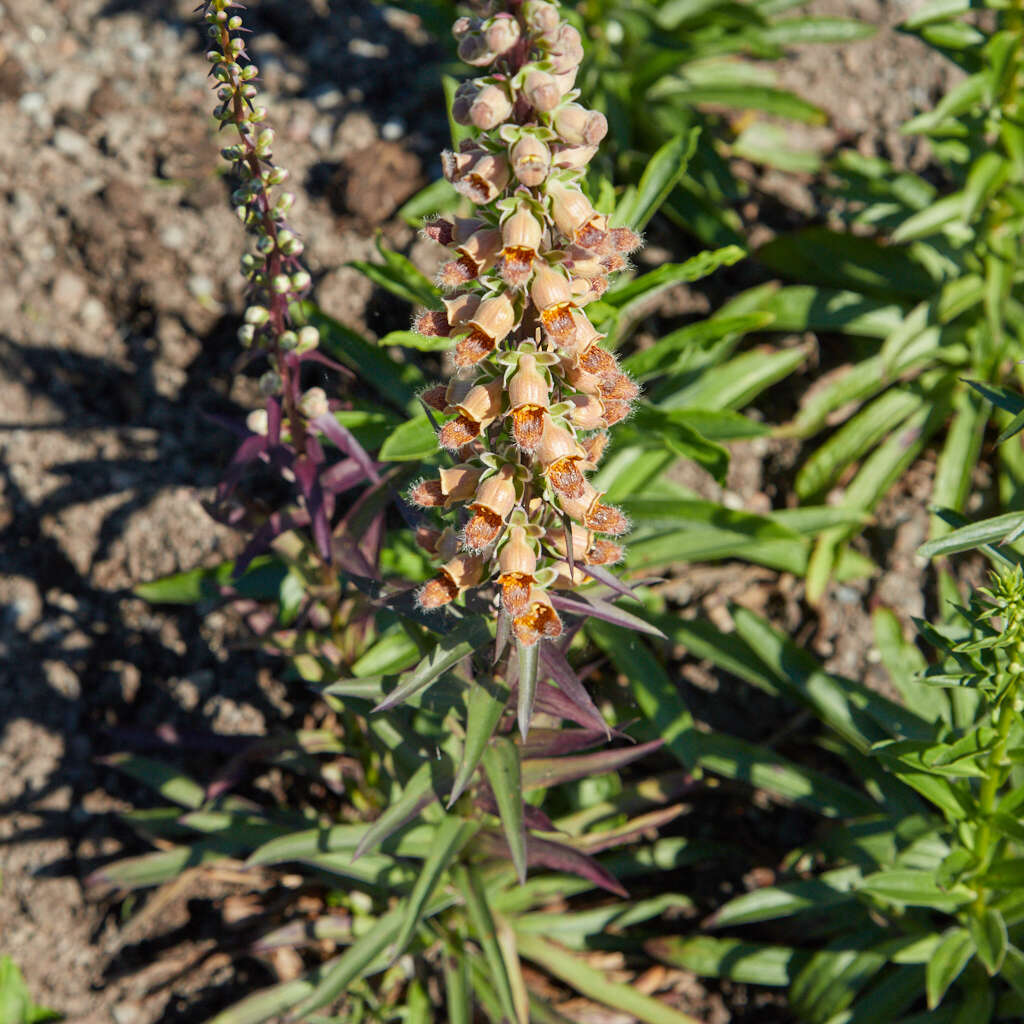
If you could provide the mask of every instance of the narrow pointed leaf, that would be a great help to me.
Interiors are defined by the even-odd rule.
[[[602,729],[609,736],[610,730],[586,689],[560,649],[552,644],[543,644],[541,651],[541,663],[544,673],[556,684],[559,691],[580,713],[578,724]]]
[[[499,737],[484,751],[483,762],[487,777],[496,800],[500,818],[520,883],[526,881],[526,833],[524,820],[523,797],[519,749],[508,737]]]
[[[663,742],[660,738],[635,746],[565,757],[523,760],[521,769],[523,790],[527,791],[543,788],[614,771],[661,747]]]
[[[989,907],[982,911],[980,915],[972,913],[968,915],[968,926],[979,958],[990,976],[994,976],[1000,972],[1006,954],[1008,938],[1006,924],[999,910]]]
[[[609,980],[606,974],[577,958],[571,953],[538,935],[519,933],[517,937],[519,952],[545,970],[568,984],[588,998],[624,1013],[645,1024],[698,1024],[696,1019],[650,996],[644,995],[629,985]]]
[[[638,231],[642,230],[686,171],[687,165],[695,149],[701,128],[693,128],[689,132],[675,136],[655,152],[644,171],[635,191],[629,194],[627,199],[620,203],[611,219],[614,225],[630,227]]]
[[[975,952],[974,942],[969,931],[961,927],[957,927],[948,931],[940,943],[926,967],[926,990],[928,1007],[932,1011],[940,1004],[945,993],[961,973]]]
[[[448,802],[450,808],[469,784],[500,719],[509,697],[509,691],[500,681],[488,676],[477,680],[471,687],[467,703],[467,725],[462,757]]]
[[[783,987],[790,983],[809,958],[807,953],[788,947],[766,945],[746,942],[736,939],[719,939],[703,936],[688,939],[664,938],[649,940],[644,947],[655,959],[675,967],[680,967],[701,976],[720,977],[744,983]]]
[[[520,732],[523,738],[527,737],[532,718],[537,688],[541,640],[531,645],[525,645],[517,640],[516,647],[518,670],[517,720]]]
[[[584,619],[595,618],[629,629],[649,635],[663,638],[662,632],[640,617],[606,601],[587,595],[577,598],[567,597],[553,592],[551,599],[555,608],[568,613],[577,615]]]
[[[440,638],[434,650],[414,669],[404,675],[399,685],[372,710],[376,712],[387,710],[401,703],[414,694],[436,681],[442,674],[456,665],[463,659],[471,655],[490,639],[490,635],[483,620],[473,617]]]
[[[476,869],[472,868],[462,869],[457,873],[457,883],[462,894],[470,924],[483,950],[490,972],[490,979],[495,985],[502,1010],[509,1021],[515,1021],[517,1016],[514,998],[504,959],[496,938],[496,924],[488,903],[485,887]]]
[[[478,823],[447,815],[436,830],[429,855],[425,859],[412,891],[405,904],[405,912],[391,954],[392,962],[401,956],[419,925],[426,907],[443,874],[480,827]]]
[[[434,766],[430,761],[423,763],[406,784],[400,796],[391,802],[378,818],[373,822],[356,847],[352,859],[356,860],[365,853],[379,845],[383,840],[413,819],[417,814],[439,798],[433,787]]]

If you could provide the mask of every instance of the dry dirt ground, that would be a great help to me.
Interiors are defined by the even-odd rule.
[[[201,35],[191,19],[191,2],[143,0],[1,0],[0,5],[0,588],[0,949],[20,965],[36,998],[82,1024],[154,1024],[200,1020],[250,981],[266,984],[272,973],[213,947],[220,921],[195,892],[167,907],[153,932],[124,934],[108,903],[89,901],[80,882],[94,866],[118,851],[142,849],[113,814],[141,794],[96,759],[121,748],[160,750],[158,736],[176,733],[194,756],[217,755],[219,738],[258,733],[292,712],[291,695],[273,679],[272,665],[239,643],[241,634],[229,611],[207,616],[149,607],[130,593],[132,585],[175,570],[215,562],[239,549],[238,539],[208,519],[201,507],[230,452],[230,438],[203,414],[241,417],[256,399],[249,379],[235,376],[241,232],[227,205],[228,185],[219,177]],[[439,52],[413,15],[362,0],[267,0],[252,5],[258,55],[283,163],[302,187],[294,221],[305,239],[319,303],[341,321],[374,334],[398,326],[396,314],[345,261],[370,257],[375,229],[406,251],[415,239],[392,213],[433,171],[445,131],[433,62]],[[726,566],[694,570],[676,584],[674,599],[727,623],[726,601],[750,603],[805,636],[841,672],[863,673],[871,656],[866,609],[879,600],[911,615],[921,611],[921,565],[912,556],[927,527],[918,499],[930,469],[924,464],[882,512],[879,548],[890,552],[883,577],[840,590],[808,628],[799,582],[757,568]],[[895,132],[899,122],[937,97],[949,73],[943,63],[887,28],[909,12],[907,5],[866,0],[824,0],[817,12],[852,14],[882,26],[877,38],[838,50],[817,48],[795,53],[782,72],[787,83],[825,106],[834,119],[823,143],[844,141],[913,164],[927,159]],[[749,446],[738,451],[725,498],[755,508],[781,500],[771,481],[785,471],[787,451]],[[727,1021],[742,1014],[692,980],[688,1007],[706,1020]],[[808,189],[793,191],[762,181],[796,209],[814,199]]]

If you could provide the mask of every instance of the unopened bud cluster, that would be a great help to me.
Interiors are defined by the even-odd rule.
[[[442,562],[440,572],[420,590],[420,603],[430,609],[452,601],[465,590],[494,580],[517,639],[528,646],[563,629],[548,591],[577,586],[588,578],[581,568],[619,561],[623,550],[609,538],[625,533],[629,524],[620,510],[606,503],[587,479],[606,449],[608,427],[628,416],[639,390],[601,343],[603,338],[587,317],[585,306],[605,293],[610,274],[625,268],[641,239],[628,228],[611,228],[581,190],[579,181],[608,129],[604,115],[580,106],[574,84],[583,53],[579,32],[560,18],[557,6],[544,0],[510,1],[505,9],[491,2],[453,27],[462,59],[488,73],[460,85],[453,100],[453,119],[478,130],[456,151],[442,156],[445,178],[478,208],[472,218],[437,219],[426,226],[426,234],[452,251],[438,278],[446,293],[441,310],[420,312],[413,325],[421,334],[453,339],[455,374],[448,384],[423,393],[424,403],[448,417],[439,430],[439,445],[457,455],[458,465],[414,486],[411,500],[426,508],[462,508],[460,529],[420,530],[420,542]]]
[[[229,0],[210,0],[202,6],[211,49],[207,52],[218,101],[213,114],[223,127],[234,126],[238,140],[220,151],[224,159],[231,163],[239,185],[231,195],[236,214],[254,237],[256,251],[243,255],[241,269],[251,286],[250,301],[237,335],[242,346],[266,351],[271,368],[260,378],[260,391],[269,398],[281,393],[287,417],[295,431],[297,414],[322,406],[317,396],[300,396],[297,386],[302,356],[315,350],[320,342],[318,331],[312,325],[293,330],[289,305],[309,292],[311,277],[301,264],[302,242],[289,228],[285,217],[295,199],[290,192],[274,193],[275,187],[287,181],[288,171],[273,162],[274,131],[265,125],[267,110],[260,104],[256,83],[258,67],[250,61],[241,35],[243,4]]]

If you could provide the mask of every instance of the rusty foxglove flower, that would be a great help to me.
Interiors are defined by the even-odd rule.
[[[421,333],[451,338],[456,374],[444,393],[436,386],[423,394],[424,402],[450,417],[439,428],[439,445],[458,454],[459,464],[412,488],[411,498],[436,516],[462,508],[448,532],[424,534],[434,544],[440,571],[419,593],[425,609],[451,602],[469,587],[491,585],[496,608],[522,646],[560,635],[563,627],[548,592],[553,588],[575,589],[587,582],[586,568],[621,561],[623,548],[612,539],[629,529],[625,514],[606,502],[586,477],[597,467],[608,441],[607,427],[628,415],[639,388],[622,369],[584,308],[604,293],[611,274],[628,266],[627,257],[640,243],[634,231],[610,226],[581,188],[582,174],[608,130],[606,117],[579,104],[574,82],[583,53],[579,32],[560,18],[557,4],[542,0],[493,0],[473,18],[459,19],[454,30],[463,58],[481,70],[480,77],[458,87],[453,101],[454,120],[473,128],[473,136],[441,157],[445,177],[477,207],[468,219],[432,220],[423,233],[451,251],[439,279],[450,293],[441,312],[419,313],[413,327]],[[461,560],[451,549],[453,536],[461,546]]]

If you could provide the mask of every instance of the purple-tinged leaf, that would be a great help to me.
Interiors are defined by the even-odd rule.
[[[357,378],[353,371],[320,352],[316,350],[300,353],[298,362],[315,362],[325,366],[347,377],[351,380],[356,380]]]
[[[538,686],[537,695],[535,701],[535,709],[575,723],[586,728],[595,728],[595,723],[591,717],[584,715],[576,705],[559,689],[547,683],[541,682]],[[612,730],[613,736],[619,736],[616,730]]]
[[[572,847],[557,842],[528,835],[526,839],[526,857],[528,867],[542,867],[580,877],[624,899],[630,897],[626,889],[597,861]],[[504,837],[495,832],[488,830],[478,834],[478,844],[493,856],[511,858],[511,853]]]
[[[237,418],[203,410],[199,410],[199,415],[203,420],[216,425],[240,438],[245,438],[251,433],[243,421],[238,420]]]
[[[574,841],[588,853],[592,855],[602,851],[624,845],[635,840],[648,830],[660,828],[676,818],[686,809],[686,804],[676,804],[649,812],[618,827],[604,831],[590,832]]]
[[[529,738],[520,744],[521,756],[525,758],[552,757],[562,756],[595,746],[606,740],[608,736],[606,729],[587,728],[581,729],[543,729],[533,728]]]
[[[307,456],[301,456],[295,460],[293,471],[306,503],[306,508],[311,520],[313,537],[321,556],[328,564],[331,560],[330,526],[324,499],[324,494],[319,481],[319,466]]]
[[[580,712],[586,720],[583,724],[602,728],[607,736],[611,735],[609,727],[575,672],[569,664],[563,652],[552,644],[545,644],[541,652],[542,671],[549,676],[565,696]]]
[[[594,617],[631,630],[664,639],[664,633],[643,619],[596,597],[589,597],[579,600],[555,594],[551,594],[552,603],[557,609],[586,618]]]
[[[311,425],[322,432],[326,436],[342,451],[354,459],[363,469],[367,476],[375,483],[380,482],[377,466],[351,432],[345,427],[330,413],[326,413],[311,420]]]
[[[642,757],[663,745],[661,738],[636,746],[603,751],[575,756],[523,760],[522,769],[522,781],[524,790],[544,788],[587,777],[605,774],[618,769]]]
[[[523,802],[523,816],[526,827],[537,831],[548,832],[557,832],[558,828],[544,812],[538,808]],[[493,792],[489,787],[481,787],[474,796],[474,806],[483,812],[498,817],[499,808]]]
[[[583,572],[604,585],[621,596],[636,600],[636,595],[633,589],[604,567],[596,565],[592,566],[584,564],[580,566]]]
[[[236,450],[218,485],[217,494],[218,503],[224,501],[229,494],[246,473],[250,464],[265,454],[269,443],[267,436],[252,434],[243,440]]]
[[[335,494],[340,493],[356,485],[366,478],[363,469],[354,459],[346,458],[329,467],[321,473],[320,482],[325,491]]]

